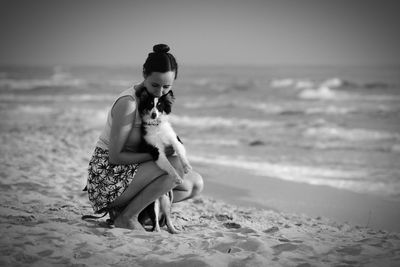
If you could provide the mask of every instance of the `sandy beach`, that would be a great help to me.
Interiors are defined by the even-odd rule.
[[[81,215],[93,213],[85,192],[81,191],[85,183],[87,163],[103,122],[97,109],[86,103],[84,108],[77,103],[62,101],[26,101],[9,98],[1,103],[1,119],[0,136],[1,140],[0,171],[1,204],[0,211],[1,235],[0,266],[304,266],[398,266],[400,262],[400,236],[398,232],[372,228],[361,225],[338,222],[323,216],[307,216],[300,213],[286,213],[276,209],[268,209],[250,201],[245,206],[237,205],[244,202],[234,201],[246,192],[237,187],[221,186],[225,181],[212,182],[213,178],[222,172],[217,168],[212,168],[194,161],[193,166],[205,177],[206,189],[202,196],[193,200],[173,205],[173,219],[181,234],[171,235],[164,229],[159,233],[140,233],[124,229],[110,228],[105,222],[105,218],[97,221],[81,221]],[[219,200],[218,196],[228,196],[225,201]]]
[[[3,0],[0,6],[0,267],[259,267],[400,267],[400,1],[307,1],[237,0],[95,1]],[[165,94],[171,89],[175,98],[168,119],[185,147],[190,164],[203,178],[204,190],[192,199],[172,205],[171,218],[179,234],[170,234],[165,226],[158,232],[123,229],[110,224],[109,216],[96,219],[82,220],[83,215],[95,215],[86,190],[89,162],[106,124],[110,123],[108,113],[122,92],[142,83],[151,95]],[[103,137],[117,147],[136,148],[135,131],[122,143],[129,127],[131,103],[112,114],[113,126],[109,137],[107,128]],[[121,153],[116,159],[130,164],[129,155]],[[147,183],[138,176],[137,184]]]

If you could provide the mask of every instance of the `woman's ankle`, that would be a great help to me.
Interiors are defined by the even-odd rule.
[[[115,226],[120,228],[124,228],[134,230],[139,230],[144,231],[144,230],[143,226],[139,223],[138,218],[139,217],[134,215],[132,216],[127,216],[126,214],[122,213],[116,218],[115,217],[114,224]]]

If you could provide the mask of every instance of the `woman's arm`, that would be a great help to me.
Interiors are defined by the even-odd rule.
[[[112,114],[113,118],[112,121],[110,138],[109,151],[109,159],[110,163],[115,164],[131,164],[144,162],[152,159],[151,155],[146,153],[140,153],[128,152],[124,151],[124,146],[134,124],[136,106],[136,102],[130,97],[123,97],[115,103],[112,109]]]

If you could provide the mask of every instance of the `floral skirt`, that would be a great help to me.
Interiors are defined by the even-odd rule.
[[[134,178],[138,168],[139,164],[121,165],[111,164],[109,161],[109,156],[108,151],[98,147],[96,147],[89,163],[87,188],[89,199],[93,208],[96,213],[101,213],[107,211],[108,206],[119,196],[123,193]]]

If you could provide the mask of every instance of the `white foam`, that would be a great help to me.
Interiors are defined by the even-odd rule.
[[[204,145],[229,146],[238,146],[240,145],[240,141],[235,139],[222,139],[215,137],[213,137],[211,138],[193,139],[187,140],[187,143],[190,144]]]
[[[290,87],[290,86],[294,85],[295,81],[295,80],[288,78],[284,79],[275,79],[270,82],[270,86],[274,88]]]
[[[26,79],[22,80],[6,79],[0,79],[0,87],[16,90],[28,90],[33,89],[39,87],[51,87],[64,86],[77,87],[85,85],[85,81],[80,79],[71,79],[65,80],[58,76],[54,76],[50,79]]]
[[[291,87],[297,89],[304,89],[313,87],[315,85],[314,82],[309,79],[305,78],[306,79],[295,79],[288,78],[284,79],[275,79],[270,82],[270,86],[273,88],[278,88]]]
[[[242,105],[247,108],[251,109],[258,110],[262,111],[267,114],[279,114],[286,110],[280,105],[278,105],[270,103],[247,103],[243,102]]]
[[[309,128],[303,133],[305,136],[322,139],[338,139],[350,141],[357,141],[390,140],[400,140],[400,134],[396,133],[392,133],[380,131],[376,131],[361,129],[348,129],[337,127],[313,127]]]
[[[234,118],[212,117],[198,117],[184,116],[170,115],[170,119],[172,123],[182,126],[204,128],[228,127],[243,128],[262,128],[271,126],[273,122],[261,120],[255,120]]]
[[[94,101],[111,101],[116,96],[112,94],[101,94],[97,95],[93,94],[83,94],[61,95],[63,94],[55,95],[26,95],[6,94],[0,94],[0,99],[3,101],[27,101],[31,102],[52,101],[60,102],[71,101],[77,102]]]
[[[298,96],[298,97],[302,99],[319,100],[326,100],[333,99],[337,96],[336,95],[329,87],[325,86],[320,86],[320,87],[313,89],[306,89],[300,92]]]
[[[185,108],[192,109],[206,108],[223,107],[236,108],[236,107],[240,108],[244,108],[252,110],[261,111],[266,114],[280,114],[286,111],[291,112],[297,112],[301,113],[302,111],[299,109],[293,108],[293,104],[287,104],[284,106],[279,104],[258,102],[252,101],[254,102],[248,102],[243,99],[239,100],[227,100],[227,102],[221,104],[221,101],[215,100],[197,99],[195,100],[188,101],[182,104]]]
[[[73,77],[70,73],[66,72],[62,66],[55,66],[53,70],[52,76],[47,79],[12,79],[6,78],[0,79],[0,87],[11,89],[24,90],[28,90],[33,89],[39,87],[55,87],[60,86],[77,87],[85,85],[86,81],[82,79],[78,79]]]
[[[54,112],[55,110],[49,107],[42,106],[24,105],[19,105],[16,110],[18,112],[33,114],[48,114]]]
[[[400,184],[396,183],[389,186],[384,182],[367,180],[366,177],[371,177],[372,174],[365,170],[343,170],[331,168],[326,168],[310,166],[303,166],[265,162],[250,161],[239,158],[233,158],[222,156],[209,155],[207,156],[195,156],[191,155],[189,160],[196,162],[242,169],[256,175],[296,182],[305,183],[313,185],[323,185],[341,189],[348,189],[356,192],[369,193],[375,193],[389,195],[396,195],[400,190]]]
[[[298,89],[303,89],[312,88],[314,86],[314,82],[310,81],[312,80],[304,79],[306,80],[297,80],[294,85],[295,88]]]
[[[320,107],[315,107],[307,108],[305,112],[307,114],[335,114],[342,115],[352,113],[357,111],[355,108],[339,107],[332,105],[328,105],[330,106]]]
[[[344,85],[344,81],[338,78],[331,78],[333,79],[328,79],[324,81],[320,84],[320,86],[332,88],[336,88],[341,87]]]

